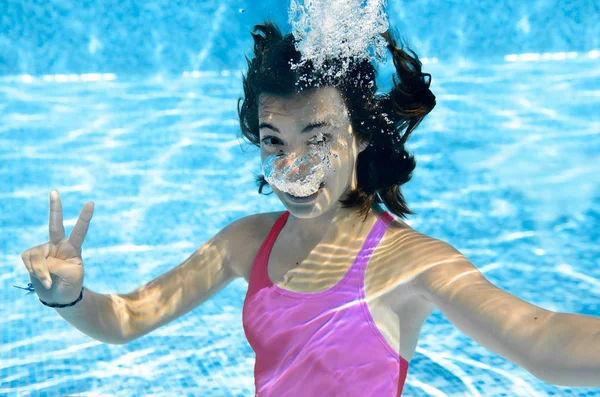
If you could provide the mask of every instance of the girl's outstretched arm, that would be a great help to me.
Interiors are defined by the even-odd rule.
[[[586,315],[552,312],[524,301],[490,283],[474,265],[456,249],[445,242],[417,232],[415,238],[411,238],[410,248],[402,250],[407,262],[419,269],[417,284],[425,296],[459,329],[486,348],[520,366],[544,382],[561,386],[588,387],[600,387],[600,318]],[[530,288],[545,288],[541,283]]]

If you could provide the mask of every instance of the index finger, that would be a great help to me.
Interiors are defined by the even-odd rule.
[[[65,236],[65,232],[63,222],[62,207],[59,196],[58,191],[52,190],[50,194],[50,202],[49,225],[49,239],[51,243],[56,244],[63,240]]]

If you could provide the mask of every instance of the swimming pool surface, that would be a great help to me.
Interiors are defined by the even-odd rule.
[[[237,98],[242,95],[240,70],[234,68],[186,70],[177,73],[130,73],[101,70],[99,75],[40,73],[23,74],[23,64],[9,73],[9,58],[5,58],[0,83],[0,308],[0,395],[252,396],[254,355],[243,333],[241,311],[247,283],[239,278],[200,307],[128,345],[106,345],[83,334],[31,295],[12,287],[30,282],[20,256],[23,250],[48,241],[48,195],[55,187],[61,195],[67,236],[85,202],[95,201],[94,215],[83,247],[86,287],[104,294],[130,292],[180,263],[227,224],[248,214],[285,209],[275,195],[259,196],[252,175],[260,172],[259,151],[238,139]],[[418,213],[406,221],[418,231],[450,243],[472,261],[493,284],[524,300],[549,310],[600,316],[600,53],[556,44],[552,54],[515,52],[474,59],[437,58],[434,49],[425,54],[424,71],[432,74],[431,90],[437,96],[437,106],[408,140],[408,149],[416,155],[417,167],[412,180],[402,188],[409,207]],[[425,323],[404,387],[405,396],[600,396],[598,389],[560,387],[547,384],[468,338],[436,309]],[[382,86],[386,86],[389,66],[382,66]],[[49,62],[38,67],[54,70]]]

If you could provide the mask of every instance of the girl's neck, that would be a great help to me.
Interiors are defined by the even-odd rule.
[[[331,233],[336,234],[333,237],[343,234],[347,236],[355,231],[362,229],[364,216],[359,215],[356,208],[343,208],[340,206],[327,212],[315,218],[306,219],[294,217],[291,212],[285,226],[289,235],[294,236],[294,241],[304,242],[309,244],[319,242],[327,235]],[[371,220],[380,216],[383,210],[379,204],[374,204],[371,208],[364,224],[370,223]]]

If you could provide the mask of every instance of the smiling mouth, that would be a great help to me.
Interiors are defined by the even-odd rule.
[[[325,182],[322,182],[319,186],[318,190],[310,195],[308,196],[295,196],[291,194],[286,192],[285,194],[295,199],[308,199],[313,197],[317,195],[325,185]]]

